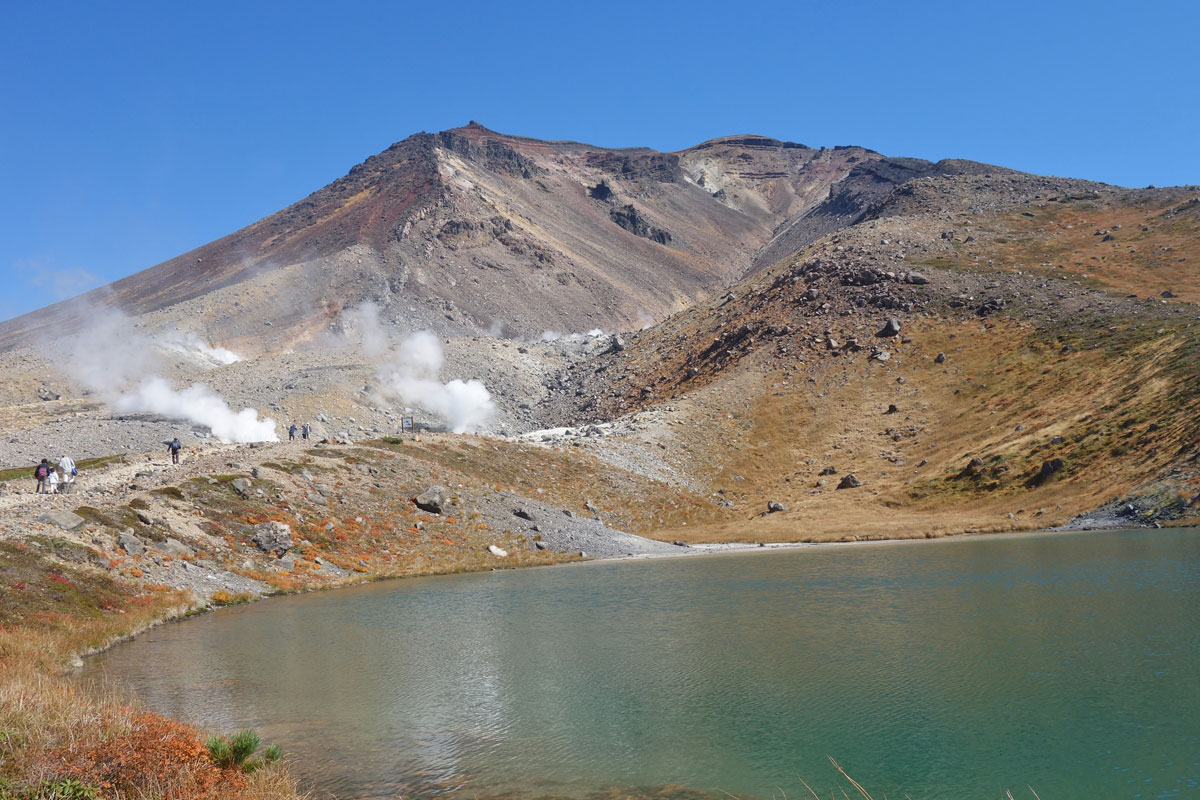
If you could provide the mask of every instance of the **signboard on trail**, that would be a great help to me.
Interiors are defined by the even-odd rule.
[[[414,430],[414,417],[407,416],[405,417],[401,417],[401,428],[402,432],[410,432]]]

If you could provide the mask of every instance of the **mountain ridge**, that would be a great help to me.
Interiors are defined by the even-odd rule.
[[[355,164],[347,174],[281,210],[224,237],[84,295],[0,323],[0,348],[15,348],[46,332],[77,329],[90,306],[113,305],[134,316],[180,307],[176,324],[188,321],[210,336],[249,350],[274,350],[320,334],[343,309],[368,299],[395,310],[394,316],[453,335],[501,330],[517,336],[538,336],[544,329],[631,328],[673,312],[763,266],[761,252],[784,226],[794,233],[776,251],[830,229],[830,224],[795,227],[796,217],[827,203],[835,184],[881,182],[862,165],[877,162],[899,169],[903,162],[854,145],[818,149],[753,134],[720,137],[667,154],[647,148],[608,148],[570,141],[556,142],[499,134],[473,122],[461,128],[412,135]],[[612,200],[595,202],[587,193],[606,180],[614,185]],[[520,308],[533,298],[537,313]],[[271,294],[292,301],[271,303]]]

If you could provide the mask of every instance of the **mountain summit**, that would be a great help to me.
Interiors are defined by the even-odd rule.
[[[83,307],[114,305],[131,315],[153,314],[161,325],[184,327],[245,352],[267,352],[317,335],[337,321],[341,310],[371,300],[401,328],[431,328],[448,335],[487,333],[534,338],[546,330],[634,329],[679,310],[827,233],[853,222],[896,185],[924,175],[985,169],[976,164],[888,158],[861,147],[814,148],[754,135],[719,138],[673,154],[642,148],[617,149],[508,136],[474,123],[448,131],[415,134],[358,164],[343,177],[294,204],[235,233],[87,294],[0,324],[0,348],[27,345],[39,332],[76,328]]]

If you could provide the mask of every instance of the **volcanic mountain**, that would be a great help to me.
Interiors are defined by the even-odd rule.
[[[315,420],[319,437],[339,441],[395,435],[398,417],[411,413],[432,429],[445,422],[434,409],[380,395],[381,365],[354,344],[358,314],[342,313],[373,301],[386,336],[429,327],[442,334],[446,379],[479,379],[497,408],[483,432],[510,442],[522,437],[622,470],[622,485],[659,481],[681,492],[638,520],[635,531],[679,541],[903,536],[969,530],[1045,527],[1103,508],[1133,522],[1193,519],[1200,513],[1200,287],[1200,198],[1195,187],[1135,190],[1078,180],[1036,176],[970,162],[894,159],[860,148],[815,149],[756,136],[721,138],[674,154],[502,136],[474,124],[438,134],[418,134],[373,157],[300,203],[208,246],[118,282],[85,300],[119,306],[168,354],[164,375],[179,385],[199,378],[235,407],[250,406],[277,420]],[[87,313],[88,303],[64,303],[0,325],[0,423],[9,439],[5,463],[12,466],[67,448],[92,458],[151,448],[178,419],[121,414],[87,392],[42,349],[22,346],[47,326],[68,327]],[[248,360],[216,366],[178,353],[179,334],[234,349]],[[585,331],[596,327],[627,332],[535,343],[545,330]],[[206,448],[210,431],[195,421],[186,443]]]
[[[291,206],[230,235],[85,295],[0,324],[0,349],[19,347],[46,330],[67,331],[79,325],[81,309],[110,304],[133,316],[155,313],[161,324],[183,328],[247,354],[279,350],[336,325],[341,310],[371,299],[399,328],[432,328],[447,335],[479,334],[536,337],[547,330],[636,329],[690,305],[825,234],[858,220],[895,186],[928,175],[1003,171],[970,163],[892,159],[860,147],[815,148],[749,135],[716,139],[673,154],[642,148],[615,149],[502,135],[473,122],[459,129],[413,135],[352,168],[347,175]]]

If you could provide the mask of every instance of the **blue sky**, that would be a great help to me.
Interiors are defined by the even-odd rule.
[[[1200,62],[1196,49],[1200,2],[904,2],[480,3],[294,2],[286,3],[9,3],[0,36],[0,215],[0,318],[7,318],[148,267],[252,223],[334,180],[366,157],[415,132],[441,130],[475,119],[501,132],[673,151],[721,135],[754,132],[815,145],[859,144],[892,155],[969,158],[1040,173],[1080,177],[1133,186],[1200,183]]]

